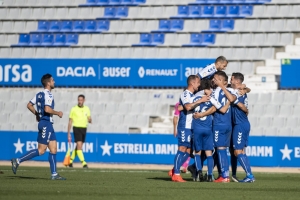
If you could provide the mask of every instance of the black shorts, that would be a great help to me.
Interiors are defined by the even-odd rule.
[[[86,136],[87,128],[75,127],[73,127],[73,130],[75,142],[76,142],[80,141],[84,143],[85,141]]]

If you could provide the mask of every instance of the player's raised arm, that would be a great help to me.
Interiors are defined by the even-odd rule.
[[[228,79],[227,75],[223,72],[219,71],[221,72],[216,73],[213,80],[216,85],[220,87],[223,91],[225,95],[230,102],[234,102],[237,98],[237,96],[232,94],[227,88]],[[223,77],[227,77],[227,80],[226,80],[222,80],[225,78]],[[224,81],[227,83],[225,84],[224,85]],[[223,75],[224,73],[224,76]]]
[[[189,103],[184,105],[184,107],[187,111],[191,111],[192,110],[202,103],[205,102],[209,101],[210,99],[210,97],[208,96],[203,96],[202,98],[193,103]]]
[[[204,112],[198,112],[194,113],[193,117],[196,119],[200,118],[213,114],[217,110],[215,106],[213,106]]]

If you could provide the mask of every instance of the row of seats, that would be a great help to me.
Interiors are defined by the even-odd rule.
[[[83,4],[87,1],[85,0],[45,0],[0,0],[4,2],[3,3],[0,7],[2,6],[13,7],[57,7],[62,6],[66,7],[70,6],[78,6],[79,4]]]
[[[293,104],[281,105],[276,104],[272,105],[264,104],[256,104],[250,103],[248,104],[252,105],[252,110],[250,105],[249,109],[250,107],[250,116],[277,116],[287,117],[290,116],[294,116],[296,117],[300,111],[300,107],[298,106],[294,106]],[[252,99],[249,99],[249,103],[251,100]]]
[[[256,18],[271,18],[269,17],[278,18],[297,17],[300,5],[283,6],[273,5],[265,6],[267,5],[253,7],[248,5],[237,6],[233,5],[234,6],[182,6],[152,7],[109,7],[65,8],[0,8],[0,19],[12,20],[47,19],[79,19],[114,18],[144,19],[153,19],[168,18],[172,17],[177,18],[232,18],[247,17],[252,16]]]
[[[249,102],[249,104],[254,105],[269,105],[267,104],[274,105],[296,105],[300,103],[300,97],[298,92],[293,92],[289,91],[291,92],[276,92],[272,93],[268,92],[264,93],[252,93],[252,92],[248,94]],[[259,112],[263,111],[263,107],[261,111],[257,111]]]
[[[209,58],[214,59],[220,55],[224,55],[227,59],[232,60],[252,60],[273,59],[275,50],[273,47],[266,47],[262,48],[258,47],[248,48],[232,48],[234,47],[226,48],[201,48],[179,47],[154,48],[150,47],[140,47],[132,48],[128,47],[100,48],[67,48],[0,48],[0,58],[99,58],[97,59],[104,58],[162,58],[166,59],[171,58]]]
[[[50,47],[54,46],[59,47],[66,47],[79,44],[78,43],[78,34],[20,34],[18,44],[14,44],[10,46],[15,47]]]
[[[250,131],[250,136],[286,136],[295,136],[299,137],[300,135],[300,128],[286,127],[282,128],[268,127],[269,128],[263,127],[252,127]]]
[[[113,5],[118,6],[122,6],[126,5],[129,6],[133,6],[142,4],[146,2],[146,0],[86,0],[86,3],[84,4],[79,5],[82,6],[109,6]]]
[[[46,33],[51,32],[55,32],[82,33],[100,33],[104,31],[108,31],[110,22],[107,20],[73,20],[75,21],[69,20],[61,21],[57,21],[53,20],[55,21],[39,21],[38,24],[37,30],[31,32]]]
[[[295,128],[300,128],[300,122],[298,116],[279,116],[265,117],[261,117],[249,116],[249,120],[251,124],[251,127],[269,127],[282,128],[286,127]]]
[[[153,32],[151,31],[158,32],[178,31],[187,32],[223,32],[227,31],[240,32],[289,32],[300,30],[300,19],[247,19],[229,20],[196,20],[187,19],[185,20],[115,20],[111,21],[105,20],[96,20],[96,32],[100,32],[107,31],[113,33],[124,33]],[[38,31],[47,31],[58,32],[61,30],[63,21],[46,21],[50,24],[45,27],[41,26],[44,21],[39,22],[33,21],[0,21],[0,33],[22,33]],[[77,31],[90,32],[95,32],[91,29],[95,26],[85,26],[77,26],[76,29],[81,27],[84,29]],[[90,25],[94,20],[84,21]],[[71,21],[74,23],[79,23],[83,21]],[[254,29],[251,27],[257,27]],[[74,24],[72,30],[73,32]]]
[[[16,35],[0,35],[0,41],[4,41],[0,45],[7,46],[12,43],[12,47],[29,46],[68,46],[72,45],[87,46],[95,46],[93,47],[102,46],[154,46],[158,45],[169,46],[205,46],[209,45],[220,46],[237,46],[235,47],[244,46],[283,46],[293,44],[293,34],[289,33],[271,33],[265,34],[261,33],[251,34],[246,33],[244,34],[203,34],[198,33],[188,34],[179,34],[169,33],[165,34],[161,33],[144,33],[140,34],[98,34],[94,35],[84,34],[79,36],[79,40],[77,34],[20,34],[18,44],[16,44]]]

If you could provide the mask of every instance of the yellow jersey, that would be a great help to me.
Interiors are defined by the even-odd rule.
[[[89,107],[86,106],[80,107],[77,105],[71,109],[71,111],[69,117],[73,122],[73,126],[76,127],[86,128],[88,123],[88,117],[90,117],[90,111]]]

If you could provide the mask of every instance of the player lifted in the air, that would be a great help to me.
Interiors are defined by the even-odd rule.
[[[240,164],[242,166],[246,173],[246,178],[240,181],[241,182],[254,182],[255,180],[253,174],[252,174],[250,165],[249,160],[244,150],[246,146],[247,147],[250,130],[250,124],[247,116],[248,112],[248,101],[247,94],[243,94],[245,95],[241,96],[237,99],[232,107],[233,127],[233,132],[232,137],[234,152],[235,156],[237,157]],[[231,79],[231,87],[234,89],[238,89],[242,84],[244,80],[244,78],[243,74],[239,73],[233,73]]]
[[[188,87],[181,95],[180,100],[180,104],[183,105],[184,109],[185,110],[181,111],[177,128],[178,136],[177,134],[178,142],[178,150],[174,160],[174,166],[173,170],[174,174],[172,175],[172,169],[169,173],[172,177],[172,181],[177,182],[185,182],[180,175],[180,168],[190,155],[190,151],[191,143],[190,145],[191,135],[191,130],[193,114],[193,109],[199,105],[200,103],[208,101],[209,97],[206,96],[202,98],[195,102],[193,102],[193,97],[195,92],[197,92],[200,85],[200,78],[196,75],[190,75],[187,80]]]
[[[27,105],[27,108],[35,115],[38,122],[38,135],[37,139],[38,145],[38,149],[34,149],[30,151],[18,158],[11,160],[13,173],[16,174],[18,166],[23,162],[44,154],[48,146],[50,151],[48,159],[50,164],[51,178],[53,180],[67,180],[60,176],[57,172],[56,162],[57,144],[55,133],[53,127],[53,115],[56,115],[62,118],[63,114],[61,111],[55,111],[54,108],[55,103],[54,102],[54,97],[51,91],[54,87],[55,83],[53,77],[49,74],[45,74],[41,79],[42,85],[44,86],[44,90],[36,94],[30,101]],[[34,105],[36,105],[37,110],[35,110]]]
[[[209,78],[213,77],[214,74],[218,71],[222,71],[226,69],[228,63],[227,59],[223,56],[219,56],[215,61],[215,62],[209,65],[204,68],[197,74],[201,79],[205,78]]]

